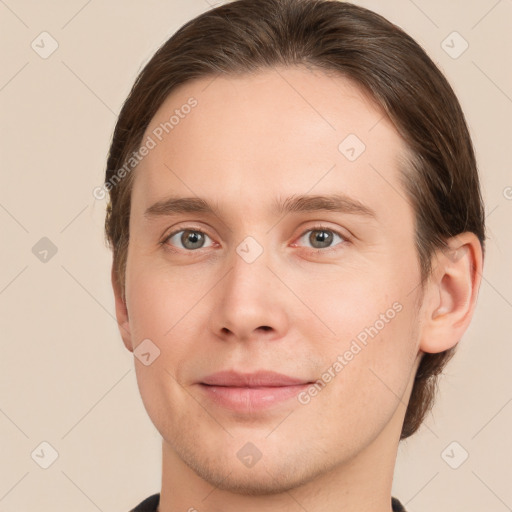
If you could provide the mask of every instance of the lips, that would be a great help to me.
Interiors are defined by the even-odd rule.
[[[259,371],[251,373],[240,373],[233,371],[222,371],[208,376],[202,379],[201,383],[206,385],[217,386],[240,387],[278,387],[300,385],[310,383],[308,380],[292,377],[271,371]]]
[[[246,415],[253,415],[258,414],[265,410],[277,408],[294,398],[311,384],[311,381],[285,375],[271,371],[259,371],[252,373],[240,373],[233,371],[222,371],[205,377],[198,383],[202,393],[209,402],[224,409]]]

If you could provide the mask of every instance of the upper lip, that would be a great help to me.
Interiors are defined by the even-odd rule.
[[[201,384],[235,387],[271,387],[288,386],[305,384],[311,382],[304,379],[296,378],[271,371],[262,370],[250,373],[242,373],[231,370],[214,373],[202,379]]]

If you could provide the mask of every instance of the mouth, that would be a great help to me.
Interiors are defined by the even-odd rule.
[[[297,396],[300,392],[305,391],[314,382],[269,371],[260,371],[252,373],[241,373],[233,371],[223,371],[205,377],[198,384],[209,401],[223,408],[244,413],[252,413],[279,406]]]

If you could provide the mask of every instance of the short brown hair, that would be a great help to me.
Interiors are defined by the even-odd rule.
[[[435,250],[446,248],[446,239],[466,231],[475,232],[483,248],[485,239],[484,210],[473,146],[461,107],[447,80],[421,47],[401,29],[374,12],[349,3],[333,0],[236,0],[208,11],[189,21],[164,43],[140,73],[120,113],[109,152],[105,182],[110,194],[105,223],[106,240],[113,251],[115,278],[124,299],[125,274],[129,235],[129,220],[133,171],[115,183],[116,173],[137,149],[152,118],[174,88],[191,80],[219,74],[242,74],[279,66],[303,65],[337,73],[353,81],[376,102],[387,115],[405,141],[408,152],[407,163],[400,172],[404,187],[415,212],[416,234],[415,238],[423,283],[432,271],[432,256]],[[438,376],[454,353],[455,347],[441,353],[424,354],[416,375],[401,434],[401,440],[416,432],[433,403]]]

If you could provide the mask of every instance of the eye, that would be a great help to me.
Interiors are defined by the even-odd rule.
[[[204,231],[190,227],[178,230],[165,237],[160,244],[173,247],[190,252],[200,249],[211,247],[212,243],[205,245],[206,240],[211,238]],[[337,247],[336,246],[348,242],[348,238],[335,230],[322,226],[316,226],[313,228],[309,229],[303,233],[299,239],[300,243],[304,243],[304,239],[311,244],[311,248],[319,252],[326,252]],[[340,240],[334,246],[336,239]],[[297,244],[292,244],[292,246],[297,246]]]
[[[305,238],[309,244],[310,243],[313,249],[320,251],[323,249],[334,249],[336,246],[348,241],[348,239],[336,231],[322,226],[315,226],[315,227],[304,232],[299,239],[301,241]],[[335,245],[331,245],[336,241],[336,238],[341,241]]]
[[[211,240],[209,236],[202,231],[192,228],[190,229],[183,229],[174,232],[167,236],[162,242],[162,244],[170,245],[189,251],[205,248],[204,244],[206,239],[207,238]]]

